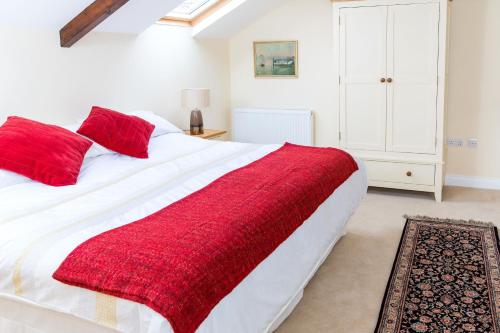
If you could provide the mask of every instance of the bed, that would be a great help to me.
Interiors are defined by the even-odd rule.
[[[166,319],[142,304],[63,284],[53,279],[52,274],[75,247],[89,239],[106,231],[140,219],[201,189],[225,174],[255,161],[280,148],[280,145],[258,145],[197,139],[180,133],[172,133],[150,139],[150,159],[142,160],[114,154],[93,158],[84,163],[77,185],[58,188],[30,182],[0,189],[0,331],[29,333],[98,332],[138,332],[143,333],[172,332],[172,328]],[[283,322],[300,300],[304,288],[343,234],[347,222],[366,193],[367,185],[366,174],[363,164],[357,161],[359,169],[353,174],[316,210],[314,214],[252,272],[212,310],[196,332],[272,332]]]

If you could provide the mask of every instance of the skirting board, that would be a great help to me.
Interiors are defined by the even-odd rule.
[[[471,188],[486,189],[500,190],[500,179],[494,178],[473,177],[469,176],[452,175],[448,175],[445,179],[445,185],[450,186],[467,187]]]

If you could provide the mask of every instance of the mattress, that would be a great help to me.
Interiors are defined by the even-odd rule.
[[[103,232],[140,219],[202,188],[226,173],[248,164],[278,149],[280,145],[259,145],[203,140],[180,134],[169,134],[151,139],[150,159],[142,160],[116,154],[101,156],[85,162],[77,185],[57,188],[31,182],[0,189],[0,332],[66,332],[69,326],[72,332],[89,332],[108,331],[152,333],[173,331],[166,319],[144,305],[60,283],[52,278],[52,274],[71,251],[82,242]],[[343,232],[345,225],[366,192],[367,185],[365,168],[359,163],[360,169],[330,196],[306,222],[217,305],[199,328],[197,332],[265,332],[274,330],[289,313],[300,297],[302,290]]]

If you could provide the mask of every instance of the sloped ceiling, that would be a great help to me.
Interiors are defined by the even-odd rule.
[[[53,0],[18,0],[14,1],[6,0],[0,0],[0,25],[6,25],[19,27],[23,26],[35,28],[45,28],[57,30],[61,28],[70,20],[90,4],[94,0],[71,0],[67,1]]]
[[[5,25],[24,27],[51,29],[57,31],[93,2],[93,0],[0,0],[0,26]],[[281,5],[286,4],[287,0],[233,0],[227,6],[193,28],[193,36],[201,38],[228,38],[236,34],[250,23],[267,12]],[[180,4],[184,0],[131,0],[111,16],[94,29],[97,31],[129,33],[140,33],[153,24],[160,18]]]
[[[35,28],[43,28],[55,30],[59,30],[67,23],[94,1],[92,0],[0,0],[0,25],[21,26]],[[99,25],[95,30],[98,31],[132,33],[140,33],[153,24],[161,17],[180,4],[184,0],[130,0],[130,1]]]
[[[194,27],[193,32],[193,36],[200,38],[229,38],[236,34],[256,19],[270,11],[278,7],[286,4],[288,0],[232,0],[228,5]]]
[[[139,33],[145,30],[180,4],[184,0],[131,0],[110,17],[99,25],[95,30],[99,31],[116,32]]]

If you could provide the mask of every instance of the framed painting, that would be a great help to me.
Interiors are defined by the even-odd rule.
[[[258,42],[254,42],[254,70],[256,78],[298,78],[298,41],[260,41]]]

